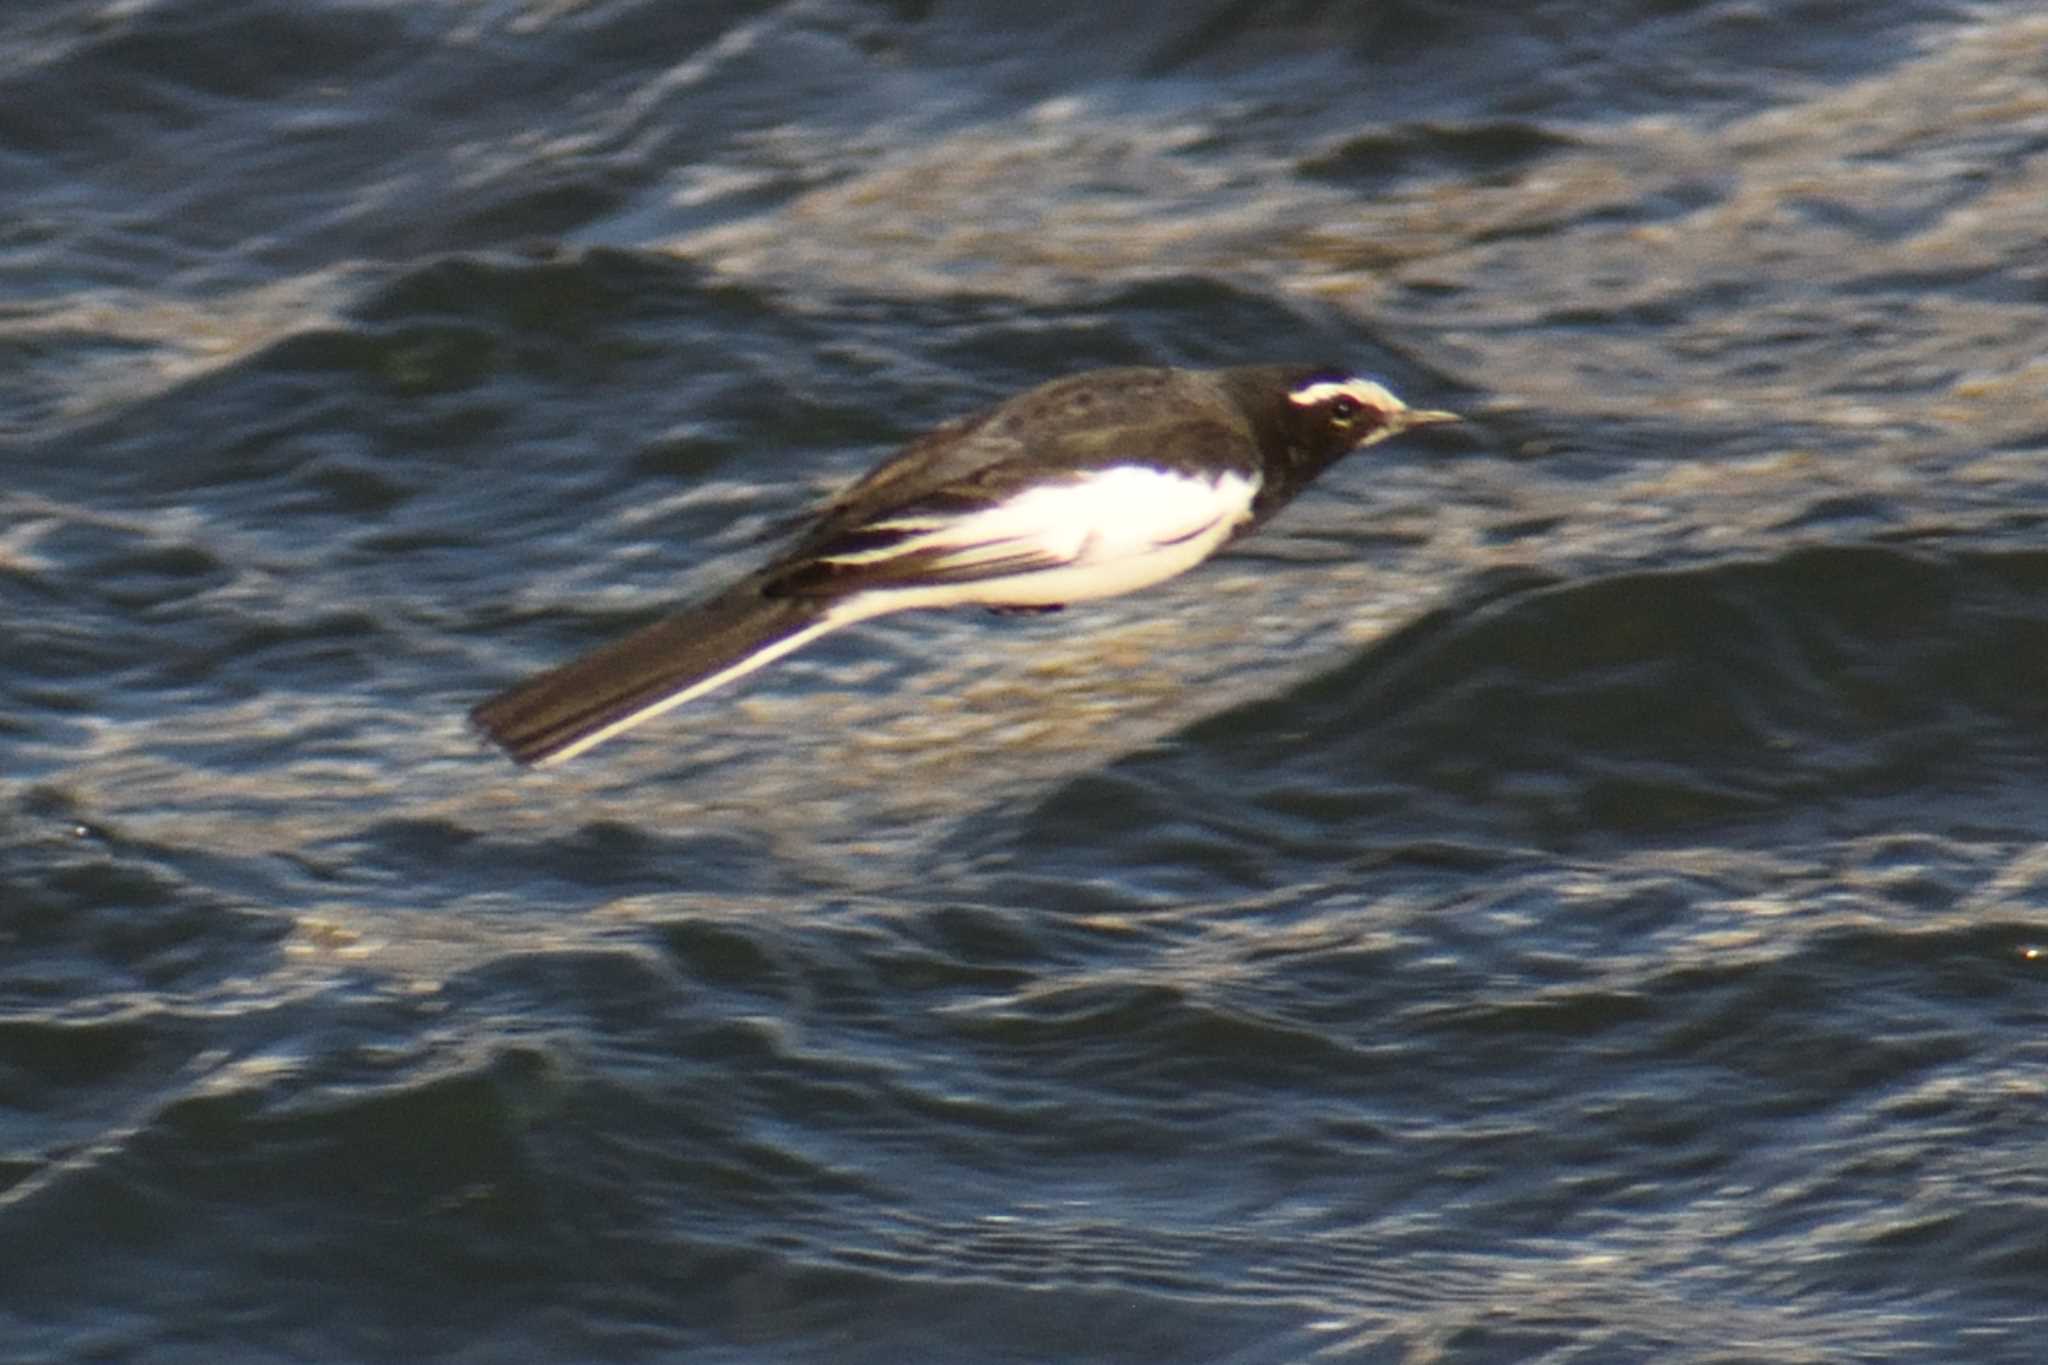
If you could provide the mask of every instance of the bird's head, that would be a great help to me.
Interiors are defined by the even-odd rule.
[[[1266,410],[1288,444],[1316,459],[1331,460],[1417,427],[1461,420],[1454,412],[1410,407],[1382,383],[1338,368],[1288,370],[1275,376]]]

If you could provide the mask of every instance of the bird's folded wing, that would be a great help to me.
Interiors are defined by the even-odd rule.
[[[793,566],[772,580],[768,591],[775,596],[804,597],[835,597],[865,590],[957,584],[1007,577],[1064,567],[1073,561],[1021,543],[996,541],[943,547],[926,546],[851,560],[821,557]]]
[[[1184,467],[1216,468],[1240,463],[1252,437],[1243,425],[1208,415],[1179,413],[1142,423],[1129,419],[1107,425],[1092,409],[1040,413],[1027,438],[997,410],[951,423],[920,438],[836,495],[820,512],[796,549],[804,553],[870,526],[937,513],[952,516],[997,508],[1018,497],[1044,488],[1050,471],[1069,469],[1077,480],[1156,459],[1159,451],[1174,451]]]
[[[970,582],[1143,556],[1210,532],[1221,520],[1233,523],[1247,515],[1256,481],[1234,474],[1203,476],[1138,464],[1124,464],[1068,474],[980,504],[934,503],[895,510],[812,541],[771,579],[770,593],[795,596],[834,595],[873,588]]]

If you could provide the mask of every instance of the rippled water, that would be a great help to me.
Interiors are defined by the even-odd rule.
[[[39,2],[0,24],[0,1355],[10,1360],[2034,1361],[2042,1354],[2048,917],[2048,22],[2029,4],[1181,5]],[[809,500],[934,423],[1058,373],[1111,363],[1221,363],[1342,358],[1474,420],[1343,465],[1257,540],[1164,589],[1045,619],[909,618],[863,627],[557,771],[515,773],[462,725],[478,697],[720,581]]]

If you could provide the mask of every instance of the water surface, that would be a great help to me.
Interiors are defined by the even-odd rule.
[[[0,1341],[9,1360],[2031,1361],[2039,1355],[2048,1198],[2040,1167],[2048,930],[2048,351],[2048,24],[2027,4],[1163,5],[505,3],[41,2],[0,22],[0,1131]],[[1342,465],[1260,538],[1161,590],[1043,619],[903,618],[853,631],[556,771],[515,773],[464,729],[470,703],[741,570],[780,521],[930,425],[1049,377],[1101,364],[1223,364],[1303,355],[1347,360],[1472,421]]]

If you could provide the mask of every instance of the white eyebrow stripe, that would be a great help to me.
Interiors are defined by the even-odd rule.
[[[1300,406],[1311,406],[1347,395],[1362,404],[1388,413],[1405,409],[1406,405],[1384,386],[1372,381],[1354,378],[1340,381],[1320,381],[1292,391],[1287,395],[1290,402]]]

